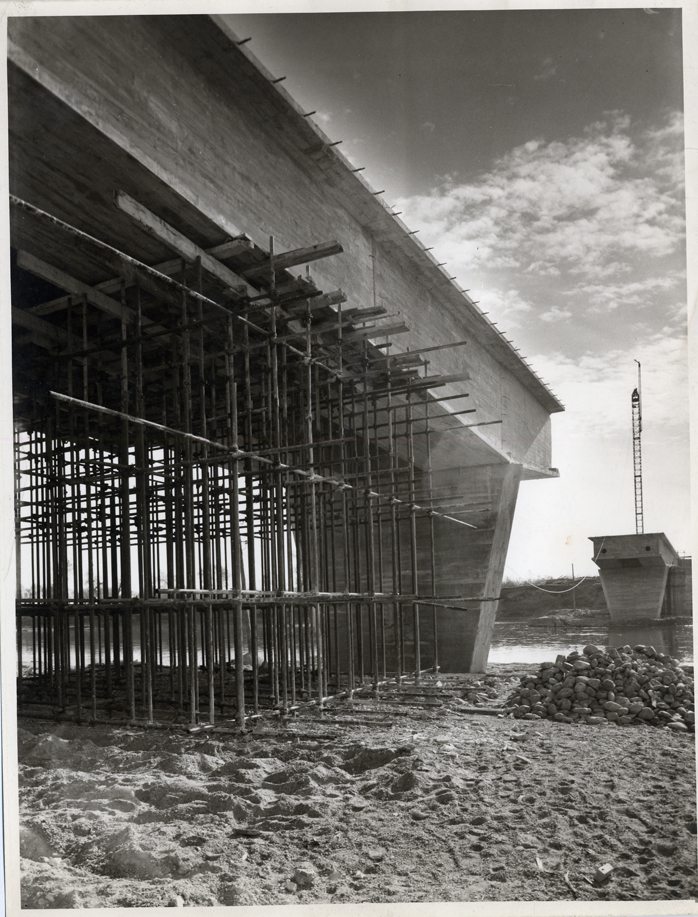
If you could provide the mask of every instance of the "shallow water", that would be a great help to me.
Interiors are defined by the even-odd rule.
[[[587,644],[611,646],[646,644],[677,658],[680,662],[693,662],[693,626],[689,623],[656,623],[637,626],[614,627],[595,625],[577,628],[564,626],[543,627],[517,622],[496,622],[488,662],[493,663],[539,663],[546,660],[552,660],[560,653],[568,654],[574,650],[580,651]],[[22,665],[29,668],[33,662],[31,626],[22,627]],[[167,624],[163,621],[163,652],[160,664],[169,664]],[[140,635],[138,622],[134,622],[134,659],[140,662]],[[203,636],[199,627],[198,642],[199,663],[203,662]],[[75,639],[71,630],[70,662],[75,665]]]
[[[616,626],[593,625],[575,628],[571,626],[543,627],[517,622],[496,622],[489,657],[489,663],[537,663],[553,659],[560,653],[567,654],[575,650],[581,651],[586,644],[613,646],[645,644],[654,646],[657,651],[666,653],[685,663],[692,663],[694,658],[693,637],[693,626],[689,623],[648,623],[636,626]]]

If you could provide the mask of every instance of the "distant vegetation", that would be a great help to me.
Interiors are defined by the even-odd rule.
[[[539,617],[559,612],[568,616],[575,606],[580,613],[594,611],[600,614],[607,614],[607,608],[599,577],[578,578],[574,582],[570,576],[551,579],[542,578],[531,580],[530,584],[520,580],[506,580],[502,587],[497,620],[521,620]],[[576,583],[574,592],[570,591]]]

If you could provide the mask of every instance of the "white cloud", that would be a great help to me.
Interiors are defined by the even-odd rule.
[[[532,262],[526,269],[527,272],[534,273],[539,275],[556,276],[560,276],[560,270],[552,263],[540,260],[540,261]]]
[[[498,323],[506,323],[507,329],[515,328],[521,324],[521,317],[531,313],[534,308],[532,304],[522,296],[520,292],[514,289],[502,290],[492,287],[479,294],[479,305],[482,310],[496,315]],[[502,331],[507,330],[502,327]]]
[[[612,284],[584,283],[579,284],[570,290],[564,292],[568,295],[580,295],[585,301],[590,312],[595,313],[606,313],[622,307],[632,306],[637,307],[653,307],[653,292],[670,289],[679,283],[680,277],[674,273],[663,276],[652,277],[639,281]]]
[[[610,112],[579,135],[563,142],[534,138],[495,161],[490,169],[466,181],[456,175],[446,177],[428,193],[395,202],[405,220],[436,253],[485,311],[524,348],[530,363],[567,408],[553,417],[553,465],[560,468],[560,481],[528,482],[522,488],[508,563],[513,570],[576,567],[593,573],[588,535],[631,531],[634,523],[630,394],[636,384],[636,358],[643,364],[643,463],[646,468],[646,523],[655,531],[664,530],[679,549],[688,543],[688,408],[683,259],[684,244],[682,126],[678,114],[649,130],[640,130],[621,112]]]
[[[630,395],[637,382],[635,359],[642,361],[646,524],[654,531],[664,530],[678,549],[688,545],[688,434],[686,320],[682,266],[684,244],[682,122],[677,114],[649,130],[640,131],[621,112],[610,112],[579,135],[564,142],[534,138],[497,160],[490,169],[465,182],[456,175],[447,176],[430,193],[396,202],[406,221],[449,267],[484,310],[525,347],[530,363],[567,407],[564,413],[553,416],[553,465],[560,467],[561,479],[523,485],[508,560],[510,572],[546,567],[594,572],[588,535],[632,531],[634,520]]]
[[[655,178],[664,182],[679,196],[683,195],[683,189],[685,178],[685,164],[684,159],[683,136],[684,125],[681,113],[675,111],[664,124],[647,131],[646,138],[655,173]]]
[[[629,259],[639,256],[659,257],[671,254],[683,244],[683,200],[681,190],[680,117],[674,116],[663,126],[634,137],[628,117],[617,112],[589,126],[582,136],[563,141],[530,140],[496,161],[490,171],[465,184],[448,177],[429,193],[397,201],[409,223],[422,229],[422,237],[439,245],[439,254],[466,271],[482,265],[492,270],[514,268],[532,273],[553,274],[557,270],[600,277],[626,272]]]
[[[607,353],[585,353],[578,359],[565,354],[537,354],[531,359],[566,405],[566,412],[553,417],[553,464],[560,469],[560,480],[527,483],[521,487],[508,559],[508,575],[515,576],[529,568],[538,572],[542,553],[550,570],[565,571],[574,562],[578,573],[596,574],[588,536],[634,531],[634,517],[631,394],[637,383],[636,357],[642,364],[643,416],[642,448],[646,531],[665,531],[677,550],[690,548],[690,530],[687,494],[689,489],[687,365],[685,337],[677,337],[671,326],[652,332],[632,349],[617,349]]]
[[[611,438],[619,431],[625,436],[630,423],[630,395],[636,383],[636,359],[642,363],[643,410],[647,437],[663,437],[665,441],[687,439],[688,409],[687,396],[677,398],[677,393],[686,393],[688,371],[685,336],[677,335],[675,327],[666,326],[638,341],[633,349],[619,349],[602,352],[588,352],[578,357],[560,353],[535,355],[530,358],[537,370],[548,382],[566,406],[566,414],[559,420],[568,427],[567,433],[576,439]]]
[[[539,319],[546,322],[555,322],[565,320],[571,317],[574,313],[570,310],[562,309],[558,307],[553,307],[540,315]]]

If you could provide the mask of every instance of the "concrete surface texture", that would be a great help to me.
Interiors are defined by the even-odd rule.
[[[594,561],[598,566],[611,621],[627,621],[659,618],[664,611],[666,615],[690,613],[690,590],[686,594],[686,572],[690,567],[690,559],[680,557],[663,533],[599,536],[591,539],[594,546]],[[671,588],[667,589],[670,572],[672,572]]]
[[[438,666],[453,672],[484,670],[520,482],[557,475],[551,464],[550,415],[563,409],[558,400],[317,127],[216,16],[15,18],[9,26],[10,189],[12,196],[14,366],[20,478],[27,481],[28,510],[21,517],[20,615],[33,626],[34,660],[26,677],[49,679],[58,704],[81,704],[81,689],[96,698],[124,676],[127,704],[151,717],[163,653],[163,621],[169,622],[172,693],[194,718],[225,703],[225,670],[235,670],[237,711],[258,703],[259,664],[272,667],[270,692],[280,704],[295,696],[297,670],[307,670],[319,696],[365,675],[374,678]],[[133,620],[142,636],[143,667],[134,676]],[[243,654],[254,670],[254,689],[244,683]],[[49,464],[54,492],[38,485]],[[69,655],[76,641],[81,648],[74,676]],[[40,514],[51,520],[47,532],[36,525]],[[196,661],[207,666],[200,688]]]

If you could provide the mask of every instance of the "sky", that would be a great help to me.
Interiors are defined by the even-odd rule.
[[[664,531],[678,552],[690,553],[681,9],[540,10],[232,15],[229,23],[257,57],[283,84],[352,162],[414,231],[522,352],[567,408],[553,417],[553,463],[560,479],[522,483],[504,578],[516,580],[596,572],[589,536],[634,533],[631,397],[642,365],[644,532]]]

